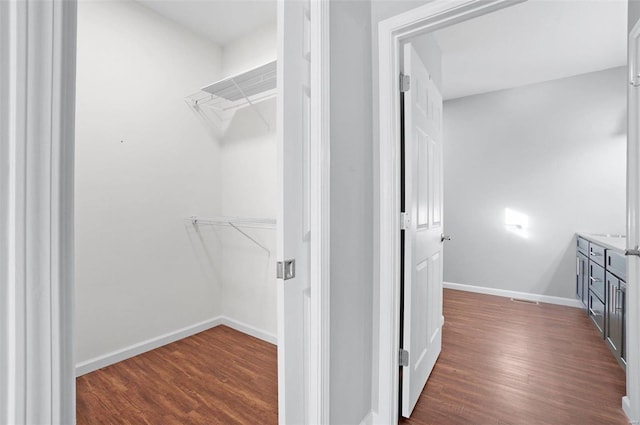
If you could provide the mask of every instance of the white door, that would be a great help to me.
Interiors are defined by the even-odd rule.
[[[278,121],[279,147],[278,160],[280,196],[279,200],[277,252],[279,261],[295,259],[295,277],[278,279],[278,391],[280,424],[307,424],[307,410],[309,371],[309,308],[310,284],[309,179],[310,102],[309,85],[310,81],[309,4],[305,1],[289,1],[279,0],[278,5]],[[284,270],[287,275],[291,270]]]
[[[431,79],[427,69],[410,43],[404,49],[403,74],[410,76],[410,88],[404,95],[404,209],[408,216],[404,228],[404,308],[402,349],[409,351],[409,361],[402,371],[402,416],[409,417],[426,383],[441,350],[442,332],[442,198],[442,97]]]

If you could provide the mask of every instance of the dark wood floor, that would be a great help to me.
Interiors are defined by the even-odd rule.
[[[402,420],[402,425],[466,425],[511,424],[534,425],[538,424],[561,425],[607,425],[628,424],[621,408],[621,398],[625,393],[625,375],[583,311],[574,308],[545,304],[536,305],[514,302],[506,298],[449,290],[445,290],[444,301],[445,326],[443,332],[443,350],[410,420]]]
[[[150,424],[154,425],[221,424],[277,424],[277,355],[275,346],[224,326],[220,326],[83,376],[77,378],[77,424]]]
[[[444,312],[443,350],[411,419],[401,421],[405,425],[487,425],[491,424],[532,425],[614,425],[627,423],[619,404],[625,391],[624,374],[584,313],[578,309],[544,304],[535,305],[513,302],[508,299],[445,289]],[[228,328],[221,326],[81,377],[77,381],[77,424],[277,424],[277,372],[276,347]]]

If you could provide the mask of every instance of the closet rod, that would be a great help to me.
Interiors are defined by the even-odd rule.
[[[255,218],[223,216],[219,217],[200,217],[195,215],[185,219],[190,221],[194,224],[214,224],[229,225],[230,222],[237,226],[244,227],[271,228],[275,228],[276,223],[276,219]]]
[[[199,224],[204,224],[230,226],[264,250],[270,255],[271,251],[258,241],[241,229],[239,227],[264,228],[266,229],[271,228],[275,228],[276,223],[276,219],[258,219],[250,218],[228,217],[198,218],[196,215],[184,220],[189,220],[195,226]]]

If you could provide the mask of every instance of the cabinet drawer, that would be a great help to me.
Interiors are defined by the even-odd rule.
[[[577,236],[577,250],[585,254],[586,255],[588,255],[589,251],[589,242],[585,239],[579,236]]]
[[[606,252],[606,267],[607,271],[612,273],[622,280],[626,281],[626,257],[622,254],[616,251],[611,250],[607,249]]]
[[[592,261],[589,261],[589,272],[588,277],[589,283],[589,290],[597,295],[603,303],[605,300],[605,269]]]
[[[604,267],[605,265],[605,249],[602,247],[591,242],[589,244],[589,258],[593,261]]]
[[[591,291],[589,294],[589,316],[593,322],[596,326],[600,334],[604,337],[604,329],[605,307],[604,303],[596,296]]]

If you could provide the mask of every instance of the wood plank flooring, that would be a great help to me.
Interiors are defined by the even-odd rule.
[[[220,326],[77,378],[77,424],[150,424],[154,425],[221,424],[277,424],[277,359],[276,346],[246,335],[224,326]]]
[[[621,425],[627,423],[620,406],[625,390],[624,374],[584,313],[578,309],[545,304],[535,305],[513,302],[505,298],[449,290],[445,290],[444,311],[443,350],[426,387],[410,420],[401,420],[402,425],[539,425]],[[277,370],[276,347],[228,328],[221,326],[81,377],[77,381],[77,424],[147,424],[160,425],[183,424],[277,424]]]
[[[583,311],[579,309],[547,304],[535,305],[511,301],[506,298],[449,290],[444,291],[444,313],[443,348],[439,359],[410,419],[401,420],[402,425],[470,425],[508,424],[517,425],[535,425],[539,424],[560,425],[607,425],[628,424],[621,408],[621,398],[625,393],[625,375]]]

